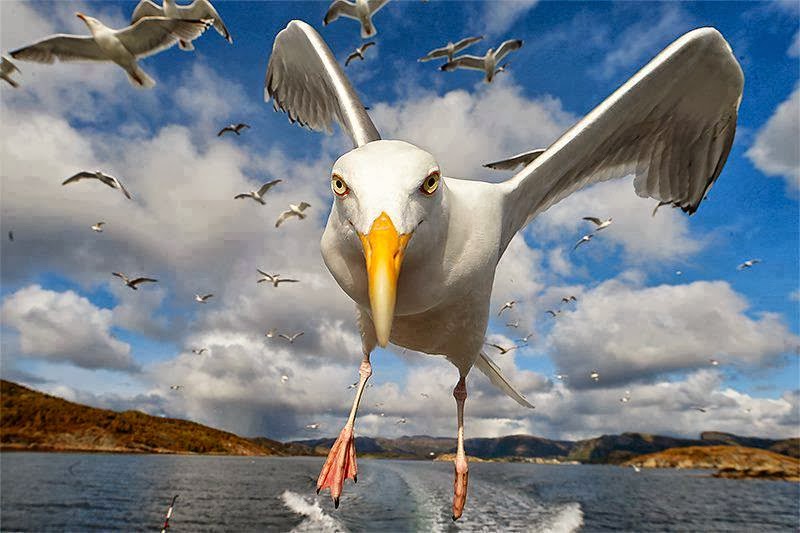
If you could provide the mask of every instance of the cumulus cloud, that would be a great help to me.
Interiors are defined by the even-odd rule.
[[[482,16],[479,25],[476,25],[476,30],[491,36],[503,34],[511,28],[517,21],[531,10],[538,2],[538,0],[516,0],[512,1],[492,2],[485,2]]]
[[[763,127],[758,132],[754,142],[746,154],[756,167],[768,176],[782,176],[786,181],[788,190],[794,194],[800,191],[800,128],[800,87],[797,87],[787,99],[779,105]]]
[[[101,368],[127,370],[134,366],[129,345],[114,338],[111,333],[112,315],[110,310],[98,308],[87,299],[72,291],[58,292],[47,290],[38,285],[29,285],[4,299],[2,308],[3,322],[19,332],[19,347],[22,354],[58,362],[68,362],[84,368],[97,369]]]

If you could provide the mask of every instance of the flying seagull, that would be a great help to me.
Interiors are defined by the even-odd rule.
[[[124,195],[129,199],[133,199],[128,191],[116,177],[104,173],[100,171],[81,171],[65,180],[61,185],[66,185],[86,179],[96,179],[108,186],[112,188],[121,190]]]
[[[103,227],[106,223],[104,221],[100,221],[90,227],[95,232],[100,233],[104,231]]]
[[[593,237],[595,235],[591,234],[586,234],[588,235],[585,235],[574,245],[573,250],[577,249],[580,245],[584,243],[588,243]]]
[[[172,390],[179,391],[177,390],[181,390],[185,387],[182,385],[171,385],[170,388]]]
[[[200,36],[208,27],[211,22],[202,20],[178,20],[165,17],[144,17],[130,26],[117,30],[109,28],[97,19],[77,12],[76,16],[85,22],[91,32],[91,36],[83,36],[60,34],[49,36],[33,44],[16,50],[10,53],[13,58],[28,61],[51,64],[57,59],[61,61],[109,61],[117,64],[125,70],[132,84],[145,88],[152,88],[157,83],[138,65],[137,60],[157,53],[172,46],[180,40],[189,42]]]
[[[226,126],[220,130],[217,134],[218,137],[220,137],[226,133],[231,132],[237,135],[237,136],[241,135],[241,131],[244,129],[248,129],[251,127],[245,123],[233,123]]]
[[[277,288],[280,283],[292,283],[299,282],[299,280],[285,278],[281,278],[279,274],[269,274],[257,268],[258,273],[264,276],[256,282],[258,283],[265,282],[269,282],[273,284],[273,286]]]
[[[474,36],[461,39],[455,43],[449,42],[443,47],[432,50],[417,61],[421,62],[425,62],[441,58],[446,58],[448,62],[452,61],[455,54],[460,52],[470,46],[482,40],[485,36]]]
[[[125,285],[129,287],[133,290],[138,290],[137,285],[144,283],[154,283],[159,280],[145,277],[141,277],[133,279],[129,278],[124,274],[119,272],[112,272],[112,275],[119,277],[123,281]]]
[[[719,366],[720,362],[717,360],[712,358],[712,359],[709,360],[709,363],[713,366]]]
[[[589,376],[594,382],[598,382],[600,378],[600,375],[598,371],[597,370],[593,370],[590,374]]]
[[[754,265],[759,263],[762,261],[759,259],[750,259],[738,265],[737,270],[741,270],[740,271],[752,268]]]
[[[369,41],[356,48],[353,52],[349,54],[345,62],[345,66],[348,66],[351,61],[357,58],[363,61],[365,51],[371,46],[377,44],[373,41]]]
[[[353,383],[348,385],[346,388],[347,390],[351,390],[357,388],[359,383],[359,381],[357,381]]]
[[[550,314],[553,318],[557,318],[561,313],[561,310],[547,310],[546,313]]]
[[[584,220],[591,222],[595,225],[595,231],[599,231],[606,228],[612,224],[613,218],[609,217],[608,219],[604,220],[594,217],[583,217],[583,221]]]
[[[14,240],[14,235],[13,231],[9,231],[8,234],[9,241],[13,242]]]
[[[227,28],[213,5],[207,0],[195,0],[188,5],[180,6],[173,0],[163,0],[162,8],[150,0],[141,0],[133,12],[131,19],[132,24],[145,17],[167,17],[171,19],[188,20],[207,20],[212,22],[214,27],[219,34],[232,44],[233,40]],[[195,49],[190,41],[181,40],[178,45],[182,50],[189,51]]]
[[[571,296],[566,296],[561,298],[562,303],[566,303],[568,304],[571,302],[577,302],[577,298],[573,295],[569,295]]]
[[[496,266],[513,237],[532,219],[572,193],[600,181],[633,175],[636,194],[679,204],[687,213],[696,211],[709,188],[719,176],[732,144],[743,83],[743,74],[725,39],[713,28],[698,29],[679,38],[556,141],[539,158],[505,182],[495,183],[442,177],[435,155],[406,142],[382,139],[342,69],[321,36],[305,22],[292,21],[275,38],[265,80],[265,97],[293,121],[315,130],[329,131],[336,121],[355,146],[334,163],[331,174],[333,206],[321,242],[323,259],[337,282],[357,304],[363,352],[359,385],[348,420],[330,451],[318,479],[317,489],[329,488],[336,506],[345,480],[357,477],[353,425],[361,397],[372,370],[369,357],[374,348],[392,342],[401,347],[445,357],[460,373],[454,391],[458,421],[453,508],[453,518],[461,517],[466,500],[468,468],[464,447],[464,405],[467,395],[465,379],[473,364],[489,376],[490,380],[522,405],[533,407],[502,375],[501,370],[482,351]]]
[[[319,429],[320,425],[319,423],[312,423],[305,426],[305,429],[311,430],[315,430]]]
[[[286,340],[291,344],[293,344],[296,339],[304,334],[303,330],[299,332],[290,335],[280,334],[278,336]]]
[[[557,379],[560,381],[564,381],[568,376],[565,374],[556,374],[555,377]]]
[[[519,326],[519,320],[515,320],[515,321],[506,323],[506,326],[512,328],[518,328]]]
[[[282,375],[280,378],[281,383],[284,384],[288,382],[290,378],[286,375]]]
[[[487,52],[484,56],[480,56],[466,55],[458,56],[441,66],[439,70],[446,71],[452,71],[461,68],[481,71],[485,73],[485,81],[490,84],[497,71],[496,68],[502,59],[510,53],[522,47],[524,41],[517,39],[504,41],[496,50],[491,48]]]
[[[501,308],[498,313],[498,316],[501,316],[503,312],[507,309],[512,309],[516,303],[517,302],[513,300],[511,301],[505,302]]]
[[[282,181],[281,179],[277,179],[266,183],[261,186],[258,190],[250,191],[251,192],[237,194],[234,198],[235,199],[251,198],[256,201],[263,205],[267,205],[263,198],[264,195],[273,187]]]
[[[289,204],[289,209],[281,213],[275,224],[276,228],[280,226],[283,222],[292,217],[296,217],[301,220],[308,216],[303,212],[311,205],[305,202],[301,202],[299,205]]]
[[[18,82],[12,79],[11,75],[15,72],[20,72],[17,66],[10,60],[3,55],[0,59],[0,78],[6,82],[10,85],[15,88],[19,87]]]
[[[401,418],[395,423],[398,424],[405,424],[407,423],[407,419],[405,418]]]
[[[546,151],[543,149],[536,149],[515,155],[505,159],[484,164],[484,167],[496,170],[513,170],[521,166],[526,166]]]
[[[702,413],[706,413],[707,412],[707,408],[700,406],[692,406],[691,409],[698,411]]]
[[[266,337],[271,339],[277,336],[277,331],[275,328],[271,328],[273,329],[268,330],[265,334]]]
[[[504,355],[509,352],[519,348],[519,346],[515,345],[511,347],[506,348],[502,346],[492,343],[487,343],[487,345],[495,348],[500,351],[500,355]]]
[[[345,0],[335,0],[329,7],[323,19],[323,25],[327,25],[336,20],[341,16],[359,21],[361,26],[361,38],[367,38],[372,37],[378,33],[372,22],[372,18],[376,12],[382,8],[390,0],[356,0],[352,2]]]
[[[195,294],[194,299],[196,302],[204,304],[206,303],[208,299],[212,298],[215,295],[211,294],[207,294],[203,295]]]
[[[197,355],[201,355],[206,351],[209,349],[205,348],[200,348],[198,349],[196,348],[191,350],[193,354]]]
[[[535,333],[531,332],[532,333],[529,333],[525,336],[517,340],[517,342],[522,342],[523,344],[527,344],[532,337],[535,336]]]

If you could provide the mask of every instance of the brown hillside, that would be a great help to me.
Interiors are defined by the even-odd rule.
[[[117,412],[84,406],[32,390],[4,380],[0,382],[0,450],[76,451],[159,453],[183,453],[249,455],[289,455],[286,446],[279,442],[261,438],[256,442],[222,431],[184,420],[155,417],[136,411]]]
[[[668,449],[660,452],[637,457],[624,464],[650,468],[716,469],[718,477],[783,479],[789,481],[800,481],[800,460],[767,450],[738,446],[694,446]]]

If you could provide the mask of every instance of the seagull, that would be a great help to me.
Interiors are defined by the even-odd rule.
[[[19,86],[18,82],[12,79],[11,75],[15,72],[20,72],[17,66],[10,60],[7,57],[3,56],[0,59],[0,79],[5,81],[14,88],[18,88]]]
[[[546,313],[550,314],[553,318],[557,318],[561,313],[561,310],[547,310]]]
[[[600,375],[598,371],[597,370],[593,370],[590,374],[589,376],[594,382],[598,382],[600,377]]]
[[[209,294],[203,295],[195,294],[194,299],[196,302],[204,304],[206,303],[208,299],[212,298],[214,296],[213,294]]]
[[[536,334],[532,332],[530,333],[529,333],[525,336],[517,340],[517,342],[523,342],[521,343],[526,344],[530,341],[528,340]]]
[[[692,406],[691,408],[702,413],[706,413],[708,409],[700,406]]]
[[[631,466],[635,472],[639,473],[641,470],[641,468],[639,466],[635,465],[632,464]]]
[[[363,61],[365,59],[364,56],[365,51],[371,46],[377,44],[373,41],[369,41],[356,48],[353,52],[349,54],[345,62],[345,66],[348,66],[351,61],[357,58]]]
[[[198,355],[202,355],[204,352],[208,350],[207,348],[203,348],[197,349],[196,348],[191,350],[193,354]]]
[[[712,358],[712,359],[709,360],[709,363],[713,366],[719,366],[719,364],[720,364],[718,360]]]
[[[577,249],[580,245],[586,242],[587,243],[592,239],[594,235],[592,234],[587,234],[582,237],[574,246],[573,250]]]
[[[407,419],[405,418],[401,418],[395,423],[398,424],[405,424],[407,423]]]
[[[293,344],[296,339],[304,334],[303,330],[299,332],[290,335],[280,334],[278,336],[286,340],[291,344]]]
[[[122,279],[125,284],[133,290],[138,290],[137,285],[148,282],[153,283],[159,281],[151,278],[141,277],[133,279],[128,278],[125,274],[118,272],[112,272],[112,275],[116,276]]]
[[[482,40],[485,36],[474,36],[461,39],[455,43],[449,42],[443,47],[432,50],[417,61],[421,62],[425,62],[440,58],[446,58],[448,62],[452,61],[455,54],[460,52],[470,46]]]
[[[273,329],[268,330],[265,334],[266,337],[271,339],[277,336],[278,334],[276,329],[275,328],[271,328]]]
[[[73,183],[86,179],[96,179],[112,188],[121,190],[124,195],[129,199],[132,199],[131,195],[117,178],[100,171],[81,171],[70,177],[65,180],[62,185]]]
[[[596,226],[594,231],[596,232],[606,228],[611,225],[613,221],[612,217],[602,221],[598,218],[594,217],[583,217],[583,220],[590,221]]]
[[[104,231],[103,227],[106,223],[104,221],[100,221],[90,227],[95,232],[100,233]]]
[[[557,379],[560,381],[564,381],[568,376],[565,374],[556,374],[555,377]]]
[[[181,390],[185,387],[182,385],[171,385],[170,388],[172,390],[179,391],[177,390]]]
[[[509,62],[506,62],[495,69],[494,74],[495,75],[506,72],[507,70],[510,66]]]
[[[624,395],[618,400],[622,403],[626,403],[630,402],[631,398],[631,394],[630,390],[626,390]]]
[[[311,430],[315,430],[319,429],[320,425],[319,423],[313,423],[305,426],[305,429]]]
[[[357,388],[359,383],[359,381],[357,381],[353,383],[348,385],[346,388],[347,390],[351,390]]]
[[[241,130],[246,129],[250,129],[249,125],[245,123],[233,123],[226,126],[220,130],[217,134],[218,137],[220,137],[226,133],[229,132],[235,133],[237,136],[241,135]]]
[[[13,58],[28,61],[52,64],[57,58],[61,61],[109,61],[115,63],[124,69],[133,85],[145,88],[152,88],[157,83],[138,65],[137,60],[157,53],[172,46],[180,40],[189,42],[200,36],[208,27],[211,22],[202,20],[178,20],[165,17],[146,17],[125,28],[117,30],[109,28],[97,19],[77,12],[77,17],[84,21],[91,32],[91,36],[83,36],[60,34],[49,36],[33,44],[16,50],[10,53]]]
[[[517,320],[515,321],[506,323],[506,326],[512,328],[518,328],[519,326],[519,320]]]
[[[513,300],[505,303],[503,305],[499,311],[497,316],[501,316],[504,310],[508,309],[512,309],[516,303],[517,302]]]
[[[284,282],[291,283],[299,282],[299,280],[284,278],[280,278],[280,274],[269,274],[259,269],[256,270],[264,277],[257,281],[257,283],[265,282],[269,282],[273,284],[273,286],[277,288],[279,284]]]
[[[682,276],[683,272],[679,270],[678,269],[675,273],[675,275],[680,276]]]
[[[289,381],[289,377],[286,375],[282,375],[280,379],[282,384],[284,384],[288,382]]]
[[[561,298],[562,303],[567,303],[567,304],[571,302],[577,302],[577,298],[573,295],[569,295],[571,296],[566,296]]]
[[[506,159],[505,159],[484,164],[483,166],[495,170],[513,170],[521,166],[526,166],[532,162],[538,157],[545,152],[545,149],[537,149],[514,155]]]
[[[237,194],[234,198],[235,199],[251,198],[255,201],[263,205],[267,203],[263,200],[263,196],[273,187],[282,181],[281,179],[277,179],[263,184],[258,190],[250,191],[251,192]]]
[[[399,347],[442,356],[458,369],[459,379],[453,391],[458,424],[452,518],[460,518],[466,501],[468,465],[464,449],[464,407],[467,396],[466,376],[475,365],[497,386],[522,405],[533,407],[502,375],[501,369],[481,350],[491,310],[491,291],[497,264],[514,236],[534,218],[574,192],[600,181],[633,175],[636,194],[679,204],[684,211],[694,213],[722,170],[732,144],[743,84],[743,74],[726,40],[713,28],[698,29],[679,38],[550,146],[539,158],[505,182],[495,183],[443,177],[435,155],[402,140],[383,140],[347,77],[322,37],[309,24],[294,20],[276,36],[266,72],[264,94],[294,122],[317,131],[330,131],[336,121],[355,147],[337,159],[331,169],[332,206],[321,244],[323,260],[342,290],[356,303],[362,343],[359,385],[346,423],[331,449],[318,479],[317,490],[329,489],[336,507],[346,479],[357,477],[354,425],[365,384],[373,372],[369,357],[376,346],[385,347],[390,341]]]
[[[439,70],[446,71],[452,71],[459,68],[483,71],[485,74],[485,81],[490,84],[497,71],[496,68],[500,61],[511,52],[516,50],[522,47],[524,41],[517,39],[504,41],[496,50],[491,48],[487,52],[484,56],[465,55],[456,57],[441,66]]]
[[[752,268],[754,265],[759,263],[762,261],[759,259],[750,259],[738,265],[737,270],[741,270],[740,271]]]
[[[509,352],[519,348],[519,346],[515,345],[511,347],[506,348],[496,344],[492,343],[487,343],[488,346],[491,346],[499,350],[500,354],[500,355],[504,355]]]
[[[14,240],[14,235],[13,231],[9,231],[8,234],[9,241],[13,242]]]
[[[359,21],[361,26],[361,38],[367,38],[372,37],[378,33],[372,22],[372,18],[376,12],[382,8],[390,0],[356,0],[352,2],[345,0],[335,0],[329,7],[323,19],[323,25],[327,25],[336,20],[341,16]]]
[[[284,221],[291,217],[295,216],[301,220],[308,216],[303,212],[311,205],[305,202],[301,202],[299,205],[289,204],[289,210],[285,211],[280,215],[275,224],[276,228],[280,226]]]
[[[422,392],[421,391],[420,395],[425,398],[430,398],[430,395],[426,393]]]
[[[145,17],[167,17],[171,19],[190,20],[210,20],[217,32],[231,44],[233,40],[227,28],[216,10],[208,0],[194,0],[191,4],[184,6],[178,6],[174,0],[163,0],[162,8],[150,0],[141,0],[133,12],[131,19],[132,24]],[[191,51],[194,47],[191,42],[181,40],[178,45],[182,50]]]

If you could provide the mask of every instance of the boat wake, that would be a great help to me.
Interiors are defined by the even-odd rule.
[[[346,532],[346,528],[332,517],[324,513],[318,502],[313,499],[310,500],[292,491],[287,490],[281,495],[281,499],[286,507],[293,512],[306,518],[291,531],[294,533],[317,532],[331,533]]]

